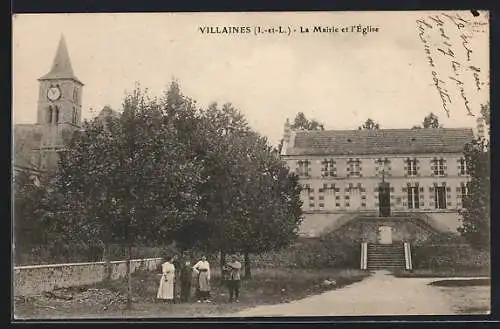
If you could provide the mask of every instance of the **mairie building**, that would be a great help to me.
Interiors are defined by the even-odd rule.
[[[345,237],[360,243],[362,252],[361,267],[370,265],[366,257],[385,259],[383,255],[376,255],[384,252],[396,254],[401,250],[401,255],[411,254],[410,249],[411,244],[428,238],[431,234],[456,232],[459,225],[459,211],[462,207],[464,196],[468,193],[466,184],[470,178],[463,152],[465,144],[474,139],[473,129],[465,128],[391,129],[363,130],[293,131],[287,119],[284,129],[284,140],[281,156],[291,170],[299,175],[302,188],[301,197],[303,204],[304,219],[301,228],[301,235],[308,237],[316,237],[326,233],[335,231]],[[395,259],[393,265],[411,267],[408,259],[401,256],[400,263]],[[373,268],[391,265],[389,259],[381,262],[372,262]]]

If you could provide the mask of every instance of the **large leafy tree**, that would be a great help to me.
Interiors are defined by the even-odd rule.
[[[488,250],[490,241],[490,223],[491,217],[490,204],[491,200],[490,187],[490,167],[491,167],[489,142],[484,139],[479,140],[475,140],[466,145],[464,152],[468,172],[470,176],[470,180],[467,185],[468,192],[463,201],[463,209],[461,212],[461,226],[458,231],[475,247],[479,249]],[[487,104],[483,109],[481,115],[489,121],[489,108]]]
[[[249,136],[249,148],[243,152],[247,155],[248,163],[244,172],[240,186],[243,192],[251,196],[242,206],[244,211],[237,221],[234,245],[245,257],[245,277],[251,276],[249,254],[258,253],[265,251],[280,249],[289,245],[296,238],[302,215],[300,195],[300,187],[297,176],[289,171],[285,164],[275,155],[275,151],[269,146],[266,139],[259,136]]]
[[[368,118],[362,126],[358,127],[358,130],[378,130],[380,127],[380,125],[373,120],[374,119]]]
[[[421,129],[422,127],[425,128],[439,128],[443,126],[441,125],[440,125],[438,117],[433,113],[431,112],[425,117],[422,123],[422,126],[413,126],[412,129]]]
[[[324,125],[321,123],[313,119],[307,119],[304,113],[303,112],[299,112],[296,116],[292,125],[291,124],[291,129],[298,130],[324,130]]]
[[[148,244],[163,245],[175,240],[174,232],[197,216],[199,198],[196,189],[201,180],[201,165],[191,160],[191,155],[186,143],[181,142],[175,122],[165,115],[165,102],[150,99],[138,89],[125,99],[122,114],[117,117],[109,116],[84,123],[83,131],[75,134],[62,156],[51,200],[56,212],[47,217],[74,243],[105,244],[116,242],[128,246],[129,254],[132,246],[138,244]]]
[[[16,262],[21,261],[21,254],[30,252],[32,248],[36,248],[46,244],[47,242],[46,236],[42,221],[39,220],[42,213],[43,201],[47,191],[44,185],[45,180],[41,181],[39,176],[26,171],[21,171],[16,173],[13,179],[13,210],[14,220],[13,224],[14,232],[14,242]]]
[[[269,146],[267,140],[251,130],[242,114],[230,104],[225,104],[221,107],[214,103],[197,115],[197,128],[191,130],[193,145],[196,150],[197,161],[202,162],[204,166],[202,176],[206,179],[200,186],[200,216],[189,225],[182,227],[178,234],[181,240],[179,244],[185,248],[197,248],[212,252],[221,252],[221,263],[226,253],[239,252],[245,253],[247,260],[249,254],[278,248],[294,240],[300,220],[300,198],[296,186],[285,165],[277,158],[276,150]]]

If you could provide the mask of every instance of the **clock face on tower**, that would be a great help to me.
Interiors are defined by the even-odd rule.
[[[61,96],[61,91],[59,87],[57,86],[51,86],[47,91],[47,98],[52,101],[58,100]]]

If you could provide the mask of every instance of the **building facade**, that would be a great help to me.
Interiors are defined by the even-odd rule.
[[[38,79],[39,85],[37,112],[37,121],[33,124],[20,124],[14,126],[13,142],[14,146],[14,172],[27,171],[37,174],[49,171],[56,168],[59,157],[58,152],[64,148],[64,140],[74,131],[80,129],[82,108],[82,92],[84,84],[76,77],[73,71],[69,55],[64,37],[61,37],[51,69],[47,74]]]
[[[304,219],[301,229],[302,235],[313,236],[329,231],[342,229],[354,239],[363,242],[376,243],[383,239],[391,241],[410,241],[424,238],[433,232],[455,232],[459,224],[458,212],[461,208],[463,198],[467,193],[466,184],[469,178],[463,152],[464,146],[474,138],[472,129],[447,129],[443,128],[407,129],[304,131],[291,131],[288,122],[285,126],[284,141],[281,155],[292,171],[299,175],[302,188],[301,196],[303,203]]]

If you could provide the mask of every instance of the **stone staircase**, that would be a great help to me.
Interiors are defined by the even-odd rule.
[[[388,245],[380,244],[368,244],[367,249],[367,270],[378,270],[385,269],[389,270],[394,269],[405,269],[405,258],[404,243],[397,243]]]

